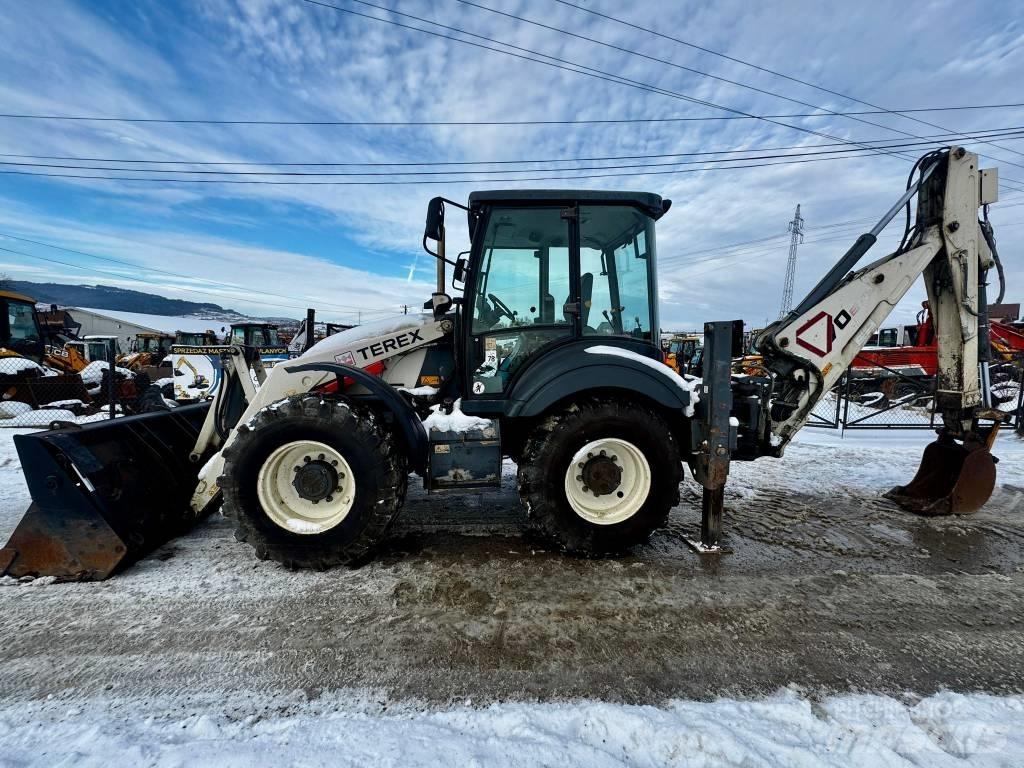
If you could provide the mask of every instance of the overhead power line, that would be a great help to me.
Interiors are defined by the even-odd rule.
[[[830,149],[814,151],[755,155],[736,158],[712,158],[687,161],[675,160],[665,163],[654,163],[590,166],[543,169],[532,168],[522,169],[508,168],[484,170],[476,169],[461,169],[457,172],[466,175],[492,175],[496,173],[533,173],[546,170],[562,172],[569,172],[697,165],[714,163],[720,164],[858,153],[859,158],[865,156],[865,150],[859,147],[842,149]],[[342,177],[365,176],[428,176],[451,175],[451,170],[408,171],[404,170],[372,171],[324,171],[236,170],[176,169],[158,169],[164,173],[228,176]],[[63,164],[0,160],[0,166],[5,166],[144,173],[151,173],[155,169],[118,166],[75,165]],[[876,150],[898,150],[910,147],[931,146],[940,143],[933,141],[921,141],[884,145],[872,145],[870,155]],[[1024,137],[1024,128],[1012,132],[998,134]],[[961,139],[976,140],[975,137],[965,136]],[[523,163],[535,163],[544,161],[519,161]]]
[[[645,170],[658,164],[645,164],[637,166],[637,170],[621,172],[507,177],[497,178],[407,178],[324,180],[279,180],[275,178],[234,178],[239,175],[249,175],[239,172],[231,172],[220,174],[229,178],[198,178],[104,175],[65,173],[51,173],[23,170],[0,170],[0,175],[14,175],[38,178],[63,178],[100,181],[131,181],[178,184],[209,184],[299,186],[358,186],[514,183],[540,181],[570,181],[620,177],[634,177],[687,174],[748,169],[862,158],[882,154],[900,154],[903,150],[874,149],[870,152],[824,157],[808,157],[793,155],[781,160],[748,162],[743,157],[734,165],[711,165],[699,168],[678,168],[687,163],[668,163],[672,170]],[[273,172],[259,175],[276,176],[348,176],[348,174],[294,173]],[[555,174],[584,170],[580,168],[552,169],[547,174]],[[412,173],[388,173],[387,176],[422,176],[422,172]],[[176,171],[161,168],[161,173],[202,173],[193,171]],[[516,171],[522,173],[535,172],[544,173],[544,169]],[[602,166],[594,170],[607,170],[616,166]],[[1005,183],[1010,180],[1004,178],[1000,183],[1019,192]],[[123,169],[139,174],[140,169]],[[361,177],[376,174],[354,174]],[[116,170],[110,168],[94,170]]]
[[[978,105],[866,110],[830,113],[791,113],[752,115],[690,116],[548,120],[497,120],[381,121],[253,119],[171,118],[156,118],[113,116],[13,113],[0,113],[0,119],[15,119],[45,121],[66,121],[216,125],[293,126],[384,127],[528,126],[653,123],[698,122],[740,120],[780,119],[840,117],[896,113],[900,114],[1007,109],[1024,107],[1024,102]]]
[[[475,184],[513,183],[539,181],[562,181],[585,180],[602,178],[689,174],[717,171],[761,168],[780,165],[790,165],[837,160],[854,159],[853,154],[837,157],[818,157],[801,159],[752,163],[738,165],[651,171],[642,170],[611,173],[592,173],[567,176],[553,175],[501,178],[397,179],[351,180],[285,181],[273,179],[200,178],[92,175],[65,173],[50,173],[16,170],[0,170],[0,174],[44,178],[64,178],[100,181],[133,181],[157,183],[304,186],[375,186],[398,185]]]
[[[927,126],[941,130],[949,130],[939,125],[904,113],[911,110],[899,111],[885,108],[878,105],[796,77],[737,58],[625,20],[620,18],[578,5],[567,0],[556,0],[556,2],[582,12],[597,16],[670,41],[773,75],[850,101],[884,111],[886,113],[902,117]],[[993,143],[987,142],[992,146],[1023,156],[1022,152]]]
[[[369,162],[347,161],[247,161],[167,160],[11,153],[0,153],[0,157],[14,158],[20,160],[52,160],[149,165],[196,165],[208,167],[240,166],[245,167],[457,167],[481,165],[539,164],[695,157],[704,157],[762,152],[809,151],[833,147],[849,147],[847,141],[770,147],[756,147],[688,152],[560,158],[518,159],[486,159],[459,161],[381,161]],[[936,144],[963,138],[974,140],[991,137],[1024,137],[1024,125],[974,131],[970,137],[960,133],[944,133],[921,137],[921,141],[896,143],[898,139],[888,138],[859,139],[860,143],[884,149]],[[846,152],[861,151],[860,146],[831,152]],[[16,162],[0,161],[0,164],[23,165]],[[152,172],[164,169],[144,169]],[[831,151],[823,151],[818,154],[827,154]],[[717,161],[712,158],[706,162]]]
[[[490,7],[470,0],[457,0],[459,3],[557,33],[571,38],[580,40],[693,74],[813,109],[835,116],[840,114],[831,108],[794,98],[769,89],[759,87],[674,62],[668,59],[644,53],[634,49],[601,40],[519,15]],[[907,136],[922,138],[911,133],[876,122],[858,117],[848,116],[851,120]]]
[[[701,99],[568,60],[492,38],[363,0],[348,0],[354,3],[467,36],[499,45],[505,48],[497,48],[457,37],[364,13],[317,0],[301,0],[308,4],[398,27],[524,60],[587,76],[694,103],[735,114],[751,116],[748,112]],[[765,122],[800,132],[847,143],[856,146],[857,142],[822,132],[768,118],[758,118]]]

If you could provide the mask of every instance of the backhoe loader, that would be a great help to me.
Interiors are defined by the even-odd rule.
[[[981,508],[995,486],[995,462],[990,452],[1001,416],[987,409],[987,377],[978,350],[986,348],[985,277],[998,256],[985,211],[996,199],[997,171],[980,169],[975,155],[957,146],[924,155],[913,168],[907,190],[870,232],[863,234],[793,311],[758,333],[763,360],[758,376],[732,376],[731,357],[742,352],[742,321],[710,322],[704,327],[703,380],[683,378],[660,362],[655,223],[670,210],[670,201],[649,193],[564,190],[474,191],[465,204],[438,197],[429,203],[422,246],[437,260],[437,286],[422,315],[360,326],[331,336],[266,372],[253,348],[234,344],[223,353],[223,380],[211,402],[64,431],[15,437],[34,503],[4,549],[0,567],[12,574],[50,574],[65,578],[102,579],[192,524],[218,505],[256,554],[297,568],[361,563],[372,554],[403,505],[410,472],[433,491],[500,486],[503,456],[516,461],[518,489],[534,531],[562,551],[590,556],[615,555],[645,540],[677,504],[684,463],[702,488],[700,551],[720,550],[724,490],[731,461],[781,456],[815,407],[922,272],[936,320],[939,351],[937,403],[944,429],[925,452],[917,477],[889,494],[898,504],[925,514],[967,514]],[[916,196],[916,217],[896,251],[857,269],[880,232]],[[457,208],[468,222],[471,250],[453,260],[446,254],[447,215]],[[446,293],[446,265],[450,265],[461,296]]]

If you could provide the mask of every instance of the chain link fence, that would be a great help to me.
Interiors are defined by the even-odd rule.
[[[849,370],[832,390],[816,403],[807,425],[825,428],[858,429],[938,429],[942,424],[935,411],[935,396],[936,380],[934,376],[916,375],[881,365],[870,368]],[[1024,377],[1024,355],[1015,354],[993,361],[990,366],[992,407],[1006,414],[1003,423],[1006,428],[1024,429],[1024,392],[1021,385]]]
[[[105,361],[94,361],[77,373],[65,373],[22,357],[0,357],[0,427],[30,427],[47,428],[58,423],[84,424],[114,418],[121,415],[171,407],[171,403],[165,401],[159,388],[153,387],[148,376],[115,366]]]

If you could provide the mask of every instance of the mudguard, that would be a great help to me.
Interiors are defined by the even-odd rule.
[[[318,371],[333,373],[340,378],[344,377],[352,379],[370,391],[372,398],[382,404],[391,412],[405,440],[408,451],[409,467],[418,473],[425,471],[428,452],[428,437],[422,422],[414,408],[389,384],[359,368],[338,363],[320,362],[312,362],[307,364],[289,366],[289,372]]]
[[[532,363],[514,382],[506,402],[504,414],[509,417],[528,417],[542,414],[558,402],[585,391],[598,389],[622,391],[643,396],[670,410],[685,411],[695,399],[680,385],[678,375],[658,360],[644,355],[645,346],[633,345],[612,345],[615,341],[602,338],[575,343],[551,350]],[[595,347],[617,351],[604,353],[592,351]],[[643,362],[625,355],[643,355]],[[463,411],[472,412],[464,406]]]

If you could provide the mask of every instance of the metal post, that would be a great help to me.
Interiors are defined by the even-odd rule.
[[[315,308],[307,308],[305,326],[306,335],[302,351],[303,353],[307,351],[314,345],[315,321]]]
[[[704,373],[698,406],[700,413],[700,441],[694,476],[703,485],[701,535],[700,542],[688,542],[699,552],[721,552],[722,519],[724,500],[724,488],[728,474],[735,435],[730,419],[733,404],[731,364],[735,345],[742,342],[742,321],[720,321],[705,324]]]
[[[115,360],[116,358],[116,339],[108,339],[108,359],[109,365],[108,388],[108,398],[109,418],[113,420],[116,416],[116,405],[117,395],[116,372]]]

